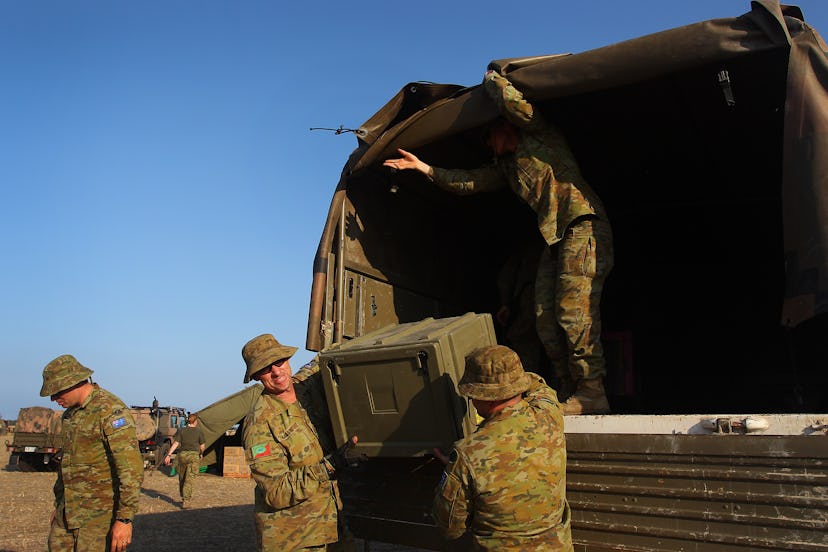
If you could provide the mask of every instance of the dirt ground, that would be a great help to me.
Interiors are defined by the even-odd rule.
[[[159,472],[148,471],[145,476],[138,513],[134,522],[134,541],[128,549],[132,552],[185,551],[214,552],[236,551],[252,552],[256,549],[253,519],[253,481],[246,478],[225,478],[202,473],[197,480],[191,509],[181,510],[178,505],[178,479]],[[52,488],[56,477],[55,473],[27,473],[8,470],[8,455],[4,446],[0,445],[0,552],[39,552],[45,550],[53,499]],[[373,542],[357,541],[353,549],[360,552],[416,552],[418,549]]]

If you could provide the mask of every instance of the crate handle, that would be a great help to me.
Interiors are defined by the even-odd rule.
[[[416,356],[417,368],[419,373],[424,376],[428,376],[428,353],[422,350],[417,352]]]
[[[333,381],[337,384],[339,384],[339,380],[342,374],[341,369],[333,360],[328,360],[327,364],[326,364],[331,373]]]

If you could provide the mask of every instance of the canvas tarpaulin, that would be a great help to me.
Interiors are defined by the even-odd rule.
[[[785,253],[785,294],[781,322],[792,327],[828,309],[828,227],[824,224],[828,212],[825,127],[828,110],[825,44],[815,31],[803,23],[801,10],[769,0],[752,2],[750,12],[738,17],[705,21],[573,55],[554,55],[491,61],[489,65],[506,73],[530,101],[541,103],[590,95],[692,71],[696,68],[775,54],[787,62],[784,111],[784,137],[767,136],[782,143],[783,166],[777,182],[783,201]],[[346,164],[334,195],[315,261],[307,342],[308,349],[319,350],[323,344],[322,314],[328,257],[337,228],[339,214],[348,184],[367,171],[376,170],[383,160],[396,155],[397,148],[413,149],[450,141],[452,137],[481,128],[499,115],[479,85],[466,88],[411,82],[357,131],[361,142]]]

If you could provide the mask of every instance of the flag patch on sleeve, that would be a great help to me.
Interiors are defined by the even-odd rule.
[[[122,427],[126,424],[126,421],[124,417],[120,417],[110,422],[111,426],[116,429]]]
[[[269,443],[267,444],[261,444],[255,445],[250,448],[253,459],[270,456],[271,452],[270,445]]]

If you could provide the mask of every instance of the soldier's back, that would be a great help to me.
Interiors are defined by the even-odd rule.
[[[464,456],[474,476],[475,491],[473,532],[479,544],[493,550],[571,550],[569,531],[569,509],[565,497],[565,450],[562,446],[563,440],[562,429],[553,425],[546,413],[536,411],[523,399],[515,406],[508,408],[489,419],[473,434],[456,445],[458,452]]]

